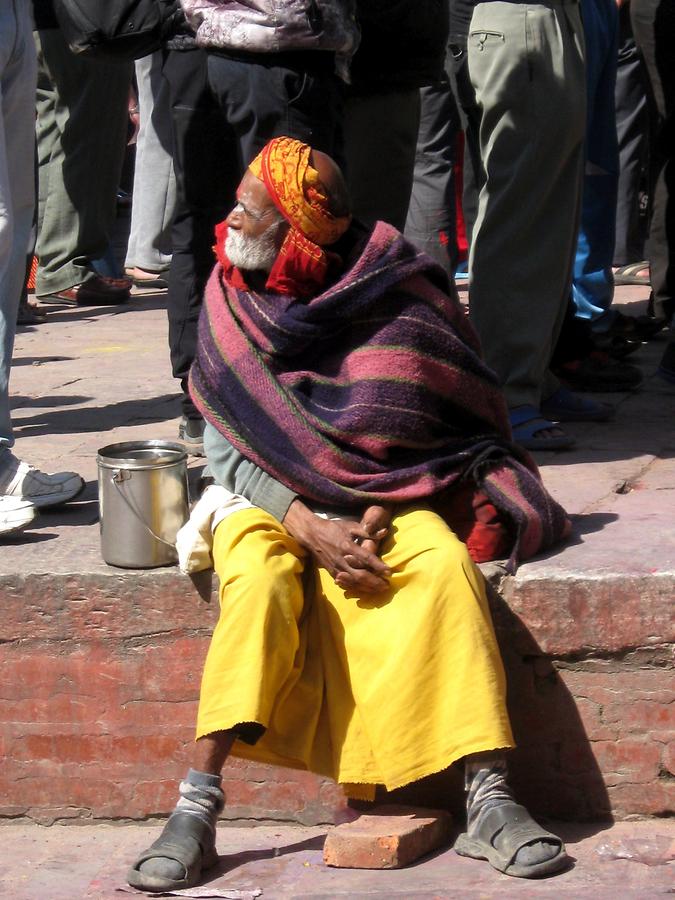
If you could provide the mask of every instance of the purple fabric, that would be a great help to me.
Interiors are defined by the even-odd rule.
[[[217,266],[208,284],[199,329],[198,350],[189,381],[195,406],[239,451],[303,497],[323,504],[361,508],[370,502],[407,503],[433,497],[469,476],[514,523],[521,558],[559,540],[567,517],[547,493],[529,456],[512,443],[505,404],[494,374],[481,359],[477,338],[459,302],[450,296],[443,271],[386,223],[378,223],[357,262],[334,284],[310,301],[238,290],[224,282]]]

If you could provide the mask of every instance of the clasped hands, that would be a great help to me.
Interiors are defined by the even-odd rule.
[[[391,571],[377,555],[382,541],[388,533],[392,514],[391,510],[377,504],[366,508],[360,522],[338,519],[327,519],[315,514],[297,498],[290,506],[283,523],[290,534],[306,549],[311,553],[318,565],[326,569],[340,587],[358,592],[375,593],[386,589]]]

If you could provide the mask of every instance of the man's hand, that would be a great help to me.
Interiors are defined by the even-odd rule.
[[[289,508],[283,523],[290,534],[313,555],[317,563],[329,572],[340,587],[361,592],[374,593],[386,589],[391,571],[368,546],[375,541],[379,542],[386,532],[380,524],[381,516],[370,515],[368,527],[351,521],[325,519],[315,514],[297,498]],[[368,509],[382,509],[372,507]]]
[[[363,528],[368,532],[370,538],[361,542],[361,546],[371,552],[379,555],[379,550],[380,544],[389,531],[389,526],[392,516],[392,509],[378,505],[374,505],[366,508],[360,523]]]

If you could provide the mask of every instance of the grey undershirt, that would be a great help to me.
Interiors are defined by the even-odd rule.
[[[204,434],[204,449],[211,472],[216,482],[228,490],[245,497],[255,506],[269,513],[282,523],[290,505],[299,496],[240,453],[210,424],[206,423]]]

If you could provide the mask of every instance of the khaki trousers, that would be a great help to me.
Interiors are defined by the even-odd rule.
[[[481,110],[480,143],[484,176],[470,257],[470,316],[481,338],[485,359],[502,382],[509,407],[530,404],[536,406],[558,386],[547,370],[569,299],[578,228],[583,171],[586,97],[582,27],[577,2],[550,0],[532,4],[496,1],[477,3],[471,23],[468,46],[469,72]]]

